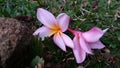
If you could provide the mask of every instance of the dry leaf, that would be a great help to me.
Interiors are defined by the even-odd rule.
[[[107,4],[108,2],[108,7],[110,5],[111,1],[112,0],[108,0]]]
[[[44,68],[44,59],[41,63],[36,65],[35,68]]]

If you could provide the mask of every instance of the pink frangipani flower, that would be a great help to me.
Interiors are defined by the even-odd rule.
[[[77,63],[81,63],[85,60],[86,56],[86,54],[93,54],[91,49],[101,49],[105,47],[104,44],[101,43],[99,39],[101,38],[108,29],[109,28],[102,30],[101,29],[97,27],[93,27],[92,29],[86,32],[75,31],[70,29],[67,29],[75,35],[75,37],[73,39],[74,46],[73,51],[74,55],[76,59]]]
[[[41,38],[42,38],[43,41],[45,37],[51,37],[49,36],[54,35],[53,38],[53,39],[55,43],[60,48],[64,51],[66,51],[66,47],[64,46],[67,46],[71,48],[74,48],[73,42],[71,38],[65,34],[62,32],[64,32],[68,29],[69,21],[70,18],[67,14],[63,13],[60,14],[55,18],[53,14],[46,10],[42,8],[38,8],[37,11],[37,18],[43,25],[43,26],[37,29],[33,34],[33,35],[37,35]]]

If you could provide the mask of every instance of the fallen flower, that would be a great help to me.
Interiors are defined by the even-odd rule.
[[[70,29],[67,29],[75,35],[75,36],[73,40],[74,45],[73,52],[76,59],[77,63],[81,63],[85,60],[87,52],[89,54],[93,54],[92,50],[90,49],[101,49],[105,47],[104,44],[101,43],[100,40],[99,40],[108,29],[109,28],[102,30],[101,29],[97,27],[93,27],[92,29],[86,32],[75,31]]]
[[[37,29],[33,34],[34,35],[39,35],[40,39],[41,37],[43,41],[45,37],[51,37],[49,36],[54,35],[53,39],[55,43],[60,48],[64,51],[66,51],[66,49],[65,45],[71,48],[74,48],[72,39],[70,37],[63,33],[64,32],[68,29],[69,21],[70,18],[67,14],[63,13],[59,14],[56,18],[55,20],[55,16],[54,18],[53,14],[46,10],[42,8],[38,8],[37,11],[37,18],[43,25],[43,26]]]

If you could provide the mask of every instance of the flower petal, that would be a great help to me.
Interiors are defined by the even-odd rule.
[[[103,33],[108,32],[106,31],[110,28],[107,28],[103,30]]]
[[[79,40],[80,45],[82,49],[86,52],[90,54],[93,54],[91,49],[89,45],[88,47],[88,43],[86,42],[81,34],[79,34],[80,39]]]
[[[63,33],[61,33],[61,36],[63,40],[66,45],[67,46],[71,48],[74,48],[73,42],[71,38],[65,34]]]
[[[87,42],[95,42],[99,40],[103,35],[104,33],[100,28],[96,27],[92,28],[92,29],[88,31],[83,33],[83,36]]]
[[[78,37],[76,35],[73,40],[75,46],[73,50],[74,55],[77,62],[77,63],[81,63],[85,60],[86,56],[86,55],[85,51],[81,48],[79,44]]]
[[[94,43],[89,43],[89,44],[92,49],[101,49],[105,47],[105,45],[99,41],[98,41]]]
[[[67,14],[63,13],[62,13],[58,15],[56,19],[57,19],[59,25],[62,30],[62,32],[66,31],[68,27],[70,18]]]
[[[53,39],[56,45],[64,51],[66,51],[65,43],[64,42],[62,38],[59,33],[58,33],[54,35]]]
[[[45,37],[50,36],[50,34],[51,30],[48,28],[44,26],[43,26],[39,28],[32,34],[35,35],[40,35],[38,36],[42,38],[43,41]]]
[[[38,8],[37,11],[37,18],[41,23],[50,28],[52,28],[52,25],[53,27],[56,23],[56,20],[53,14],[46,10],[42,8]]]

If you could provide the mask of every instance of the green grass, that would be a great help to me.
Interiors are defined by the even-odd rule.
[[[0,0],[0,16],[3,17],[14,17],[19,15],[23,15],[36,16],[36,8],[39,6],[37,2],[35,2],[24,0]]]
[[[64,12],[65,13],[66,13],[71,17],[70,26],[72,29],[76,29],[84,31],[86,31],[95,26],[96,26],[102,29],[109,28],[109,29],[101,39],[101,40],[106,46],[110,51],[111,57],[115,56],[119,58],[120,58],[120,40],[117,38],[120,38],[120,18],[115,17],[116,14],[120,15],[120,1],[118,0],[111,0],[110,6],[109,4],[108,6],[107,0],[99,0],[98,5],[96,5],[96,11],[92,6],[95,1],[91,0],[65,0],[65,3],[64,0],[43,0],[35,1],[19,0],[0,0],[0,16],[3,17],[14,17],[20,15],[34,16],[32,17],[37,21],[38,21],[36,18],[36,10],[39,6],[40,7],[44,8],[50,11],[56,16],[60,13]],[[44,42],[41,42],[40,47],[43,47],[42,51],[38,49],[36,49],[36,55],[38,54],[39,56],[44,58],[45,62],[47,60],[46,56],[41,55],[46,51],[51,53],[49,54],[52,55],[49,60],[50,61],[54,63],[65,63],[65,61],[61,61],[64,59],[73,57],[73,54],[70,52],[64,53],[58,48],[56,46],[51,39],[46,38]],[[87,68],[102,68],[100,67],[107,68],[111,65],[120,67],[118,62],[114,63],[109,63],[109,62],[105,57],[101,57],[101,50],[96,52],[95,51],[95,56],[87,56],[87,58],[85,62],[81,64],[77,64],[76,65],[75,60],[71,60],[71,61],[66,63],[66,67],[72,67],[72,68],[76,67],[80,65],[84,66]],[[97,56],[100,57],[100,62],[98,61],[99,59],[95,59]],[[72,50],[68,48],[68,51],[72,51]],[[109,60],[113,61],[115,60],[111,59]],[[34,45],[39,45],[37,44],[36,44]],[[68,34],[70,35],[69,32]],[[40,53],[42,54],[39,54]]]

